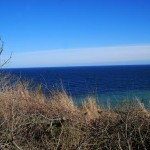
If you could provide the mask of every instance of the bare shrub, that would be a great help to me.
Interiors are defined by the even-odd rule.
[[[40,86],[33,89],[31,84],[17,80],[14,82],[9,83],[7,77],[2,80],[4,83],[0,89],[0,149],[16,149],[20,150],[26,149],[41,150],[48,149],[53,150],[57,149],[66,150],[74,150],[78,149],[87,150],[91,150],[100,149],[105,150],[109,149],[116,150],[133,149],[138,150],[144,150],[149,149],[150,143],[150,121],[149,112],[139,100],[131,105],[123,104],[124,107],[117,108],[113,110],[102,109],[96,102],[94,98],[88,97],[87,101],[83,103],[82,107],[75,105],[72,99],[64,90],[60,91],[52,91],[50,97],[46,97],[42,91]]]

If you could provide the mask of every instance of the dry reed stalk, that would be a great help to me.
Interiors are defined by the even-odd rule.
[[[93,119],[95,119],[99,117],[102,112],[102,111],[98,105],[97,104],[95,98],[91,97],[89,97],[86,99],[88,100],[83,103],[82,104],[82,111],[85,117],[85,120],[88,122]]]

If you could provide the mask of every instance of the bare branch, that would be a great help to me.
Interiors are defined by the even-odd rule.
[[[1,39],[0,37],[0,55],[1,55],[3,51],[4,43]]]
[[[0,57],[2,55],[4,48],[4,43],[1,38],[0,36]],[[6,61],[5,59],[3,63],[0,63],[0,67],[2,67],[8,63],[9,63],[9,62],[12,57],[12,52],[10,56]]]

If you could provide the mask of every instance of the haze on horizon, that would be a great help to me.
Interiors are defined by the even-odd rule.
[[[150,35],[150,0],[113,0],[115,1],[107,0],[104,1],[100,0],[57,0],[53,1],[47,0],[24,0],[20,1],[16,0],[1,0],[1,7],[0,11],[1,17],[0,35],[5,42],[4,49],[4,54],[1,59],[7,58],[12,51],[13,55],[10,63],[6,67],[14,68],[19,67],[47,67],[70,66],[81,66],[104,65],[121,65],[144,64],[150,64]]]

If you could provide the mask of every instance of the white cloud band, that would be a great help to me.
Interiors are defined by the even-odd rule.
[[[150,64],[150,45],[143,45],[139,46],[121,46],[111,47],[91,48],[71,49],[65,49],[55,50],[43,51],[23,52],[15,53],[14,51],[14,54],[10,63],[7,67],[41,67],[62,66],[75,66],[102,65],[118,65],[125,64],[123,65],[130,64]]]

